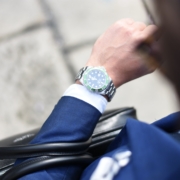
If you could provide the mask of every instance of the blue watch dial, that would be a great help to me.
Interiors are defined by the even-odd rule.
[[[106,77],[105,73],[101,70],[97,69],[94,69],[90,70],[87,74],[86,78],[87,84],[88,85],[92,88],[97,90],[103,88],[106,83]]]

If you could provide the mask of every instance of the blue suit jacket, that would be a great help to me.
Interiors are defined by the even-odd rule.
[[[178,130],[178,121],[180,113],[175,113],[151,125],[146,124],[129,118],[125,127],[113,142],[104,156],[108,157],[112,157],[117,151],[119,149],[125,145],[128,146],[132,153],[129,164],[120,170],[114,179],[121,180],[180,180],[180,144],[166,133],[169,132],[174,132]],[[63,97],[58,103],[36,137],[31,143],[65,142],[75,142],[86,141],[91,135],[101,114],[97,109],[86,103],[78,99],[71,97]],[[97,166],[100,159],[99,158],[85,169],[78,165],[71,165],[47,169],[22,177],[21,180],[60,180],[78,180],[76,179],[88,180]]]

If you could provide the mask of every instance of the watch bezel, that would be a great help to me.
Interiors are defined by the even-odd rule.
[[[106,68],[100,67],[94,67],[87,69],[85,73],[83,75],[83,79],[82,77],[83,81],[84,86],[85,86],[91,91],[100,93],[101,92],[105,90],[109,84],[110,80],[110,79],[105,69]],[[98,89],[96,89],[92,87],[88,84],[87,77],[89,73],[93,70],[93,71],[96,70],[96,69],[102,71],[105,75],[106,78],[105,83],[106,84],[102,85],[104,86]]]

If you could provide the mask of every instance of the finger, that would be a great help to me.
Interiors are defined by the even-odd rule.
[[[145,23],[141,22],[136,22],[135,21],[134,26],[136,29],[137,30],[142,31],[147,27]]]
[[[143,31],[143,35],[146,37],[154,36],[154,35],[158,30],[157,26],[153,25],[150,25],[146,27]],[[158,37],[153,37],[156,38]]]

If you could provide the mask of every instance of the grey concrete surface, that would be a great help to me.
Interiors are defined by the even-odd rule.
[[[146,21],[146,14],[143,8],[142,9],[142,4],[140,0],[85,0],[87,1],[81,0],[74,0],[76,1],[68,0],[47,0],[47,1],[53,12],[57,21],[60,22],[58,25],[59,30],[63,35],[65,39],[65,43],[68,45],[73,45],[78,43],[96,38],[101,34],[113,23],[118,20],[122,18],[127,18],[127,17],[135,19],[139,21]]]
[[[93,44],[99,35],[105,31],[112,23],[122,18],[132,18],[139,21],[147,22],[148,19],[140,0],[73,0],[25,0],[0,0],[0,139],[5,137],[32,129],[41,125],[47,118],[54,106],[68,86],[73,83],[74,76],[89,58]],[[137,110],[139,119],[148,122],[152,122],[168,114],[179,110],[176,96],[170,84],[157,72],[152,75],[150,75],[126,84],[119,88],[115,97],[112,102],[108,105],[107,109],[128,106],[134,106]]]
[[[45,18],[42,10],[37,0],[24,0],[26,1],[20,0],[1,0],[0,3],[0,39],[10,36],[26,29],[37,25],[44,22],[45,20]]]
[[[48,28],[40,28],[40,29],[21,35],[5,42],[0,43],[0,95],[0,137],[3,137],[8,134],[13,134],[16,132],[20,132],[41,126],[43,122],[47,119],[53,108],[66,89],[72,82],[69,73],[61,55],[58,51],[57,47]]]

